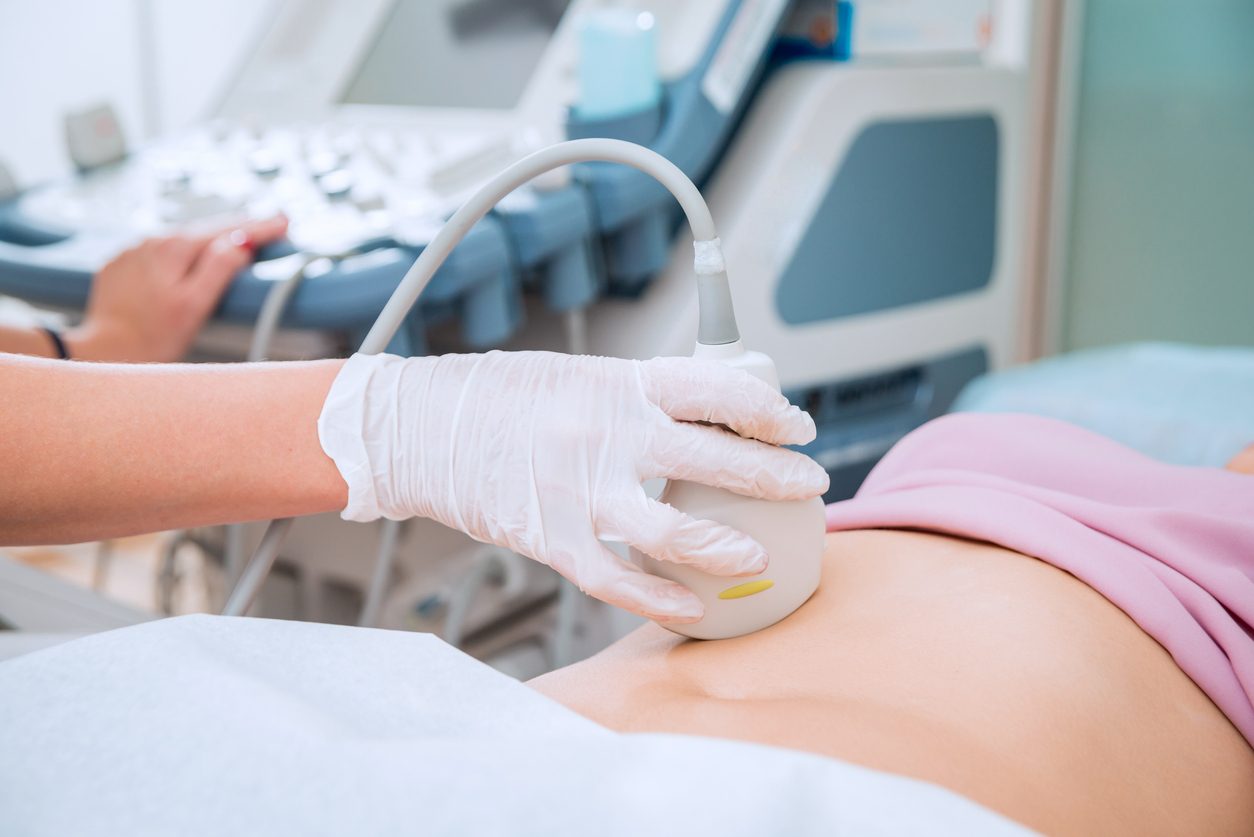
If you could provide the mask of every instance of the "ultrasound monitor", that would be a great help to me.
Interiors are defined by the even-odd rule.
[[[447,108],[512,109],[517,103],[548,45],[569,3],[565,0],[397,0],[382,19],[339,99],[342,103]]]

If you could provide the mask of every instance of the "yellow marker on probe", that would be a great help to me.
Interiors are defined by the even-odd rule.
[[[730,587],[718,593],[718,598],[725,600],[743,598],[762,592],[774,586],[774,582],[770,580],[755,580]]]

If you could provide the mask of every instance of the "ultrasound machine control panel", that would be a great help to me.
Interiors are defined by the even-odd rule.
[[[67,133],[80,176],[28,189],[0,203],[0,293],[69,308],[82,307],[92,275],[110,256],[147,235],[218,226],[282,211],[291,221],[287,241],[261,251],[258,263],[235,279],[217,314],[219,321],[253,323],[282,266],[266,263],[296,252],[321,257],[284,309],[285,326],[356,331],[373,321],[399,279],[446,218],[475,187],[517,158],[567,136],[610,136],[649,144],[697,179],[707,174],[753,88],[787,4],[784,0],[708,0],[635,2],[624,38],[598,41],[588,34],[588,17],[620,5],[604,0],[316,0],[285,0],[209,122],[127,151],[108,108],[79,115]],[[456,317],[468,346],[487,347],[507,339],[521,323],[523,291],[537,292],[554,311],[579,310],[606,293],[637,294],[667,261],[676,215],[671,199],[640,173],[607,165],[589,165],[542,179],[511,196],[466,239],[427,290],[396,350],[421,353],[425,322]],[[580,108],[589,49],[598,49],[602,76],[622,67],[656,73],[656,97]]]

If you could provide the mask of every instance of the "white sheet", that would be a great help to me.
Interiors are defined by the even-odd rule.
[[[578,716],[428,635],[265,620],[200,616],[171,619],[100,634],[0,664],[0,833],[29,835],[254,834],[573,834],[942,834],[1023,833],[1017,825],[937,787],[815,756],[741,743],[681,736],[616,734]]]

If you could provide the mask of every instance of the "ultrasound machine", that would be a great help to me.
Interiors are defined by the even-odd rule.
[[[820,436],[805,449],[833,475],[829,500],[847,496],[896,439],[948,408],[966,382],[1015,359],[1027,226],[1028,0],[1003,1],[981,50],[854,58],[780,50],[781,34],[816,5],[798,0],[282,0],[208,121],[128,150],[107,108],[71,130],[78,176],[21,191],[0,203],[0,293],[59,309],[82,310],[93,272],[118,251],[150,234],[284,212],[291,222],[287,241],[264,249],[227,291],[214,321],[253,328],[268,313],[284,331],[341,335],[340,345],[354,345],[442,222],[477,185],[527,153],[562,139],[599,136],[631,140],[657,150],[702,186],[721,231],[743,335],[776,360],[785,393],[814,416]],[[620,166],[583,163],[519,189],[476,226],[435,276],[390,347],[399,354],[503,348],[542,348],[630,357],[689,353],[695,331],[695,297],[686,278],[693,257],[672,198],[646,175]],[[287,542],[297,580],[287,608],[312,619],[332,587],[362,592],[370,569],[343,556],[374,551],[364,528],[326,520]],[[505,600],[535,601],[555,589],[526,575],[544,569],[428,533],[419,521],[402,534],[402,549],[466,551],[480,597],[460,631],[472,635],[497,618]],[[438,577],[432,561],[414,559],[381,619],[426,626],[470,576]],[[482,657],[506,646],[516,627],[483,641]],[[851,5],[855,48],[859,6],[869,3]]]

